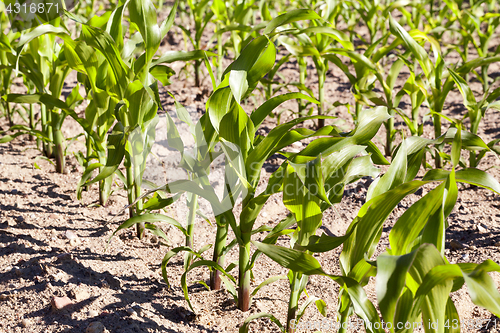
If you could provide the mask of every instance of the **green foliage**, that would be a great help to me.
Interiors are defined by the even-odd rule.
[[[77,188],[78,199],[95,183],[99,183],[99,203],[105,207],[113,191],[115,177],[120,179],[127,194],[129,215],[113,234],[135,225],[140,239],[147,230],[169,243],[169,236],[156,225],[159,221],[176,227],[185,237],[185,245],[167,250],[160,268],[168,287],[168,262],[179,253],[185,253],[181,286],[190,309],[195,311],[187,290],[190,271],[204,267],[210,271],[210,283],[201,283],[213,290],[225,287],[241,310],[248,311],[258,291],[283,278],[291,285],[286,324],[270,313],[257,313],[244,320],[239,332],[248,332],[251,321],[267,317],[282,331],[291,332],[312,303],[325,316],[328,305],[319,297],[306,293],[309,275],[328,276],[340,286],[338,314],[339,324],[346,323],[353,314],[364,320],[367,332],[384,332],[374,323],[452,322],[460,318],[449,294],[466,285],[474,303],[500,316],[500,296],[488,274],[500,269],[491,259],[479,264],[449,264],[444,252],[448,219],[459,196],[458,183],[482,187],[500,195],[500,183],[479,166],[486,153],[500,154],[499,138],[485,143],[479,134],[485,117],[500,110],[500,88],[488,69],[500,61],[500,47],[491,47],[498,36],[500,9],[496,1],[324,1],[316,0],[280,1],[191,0],[175,2],[163,22],[156,21],[164,1],[140,0],[115,0],[105,6],[92,0],[83,0],[65,16],[22,32],[8,32],[8,19],[0,8],[0,115],[8,119],[9,129],[1,132],[0,143],[6,143],[26,133],[37,140],[46,158],[56,157],[56,171],[64,172],[66,147],[62,127],[68,115],[80,125],[84,133],[86,150],[75,154],[84,170]],[[180,166],[187,172],[188,178],[155,185],[143,180],[148,157],[154,145],[162,102],[160,95],[176,74],[169,64],[183,60],[185,72],[194,69],[194,85],[204,87],[202,66],[206,66],[212,88],[203,115],[196,123],[172,93],[176,115],[191,132],[194,145],[190,150],[170,112],[166,112],[167,143],[181,154]],[[345,186],[364,177],[375,178],[368,189],[366,201],[343,236],[318,235],[324,212],[342,200]],[[389,232],[389,246],[383,254],[373,257],[387,219],[402,200],[425,185],[435,187],[405,210]],[[215,222],[214,244],[198,244],[194,238],[195,218],[210,219],[199,211],[198,198],[209,201]],[[252,273],[262,253],[288,270],[287,276],[273,276],[252,289]],[[345,103],[327,95],[327,78],[333,66],[340,69],[350,83],[350,101]],[[256,220],[271,197],[281,198],[290,215],[277,223],[256,227]],[[313,255],[328,252],[341,246],[340,275],[328,274]],[[208,178],[218,158],[224,159],[224,193],[220,199]],[[184,196],[189,210],[187,221],[178,221],[160,212]],[[173,26],[184,36],[184,50],[158,50]],[[353,128],[329,125],[338,119],[327,114],[345,105],[352,117]],[[447,108],[452,90],[461,93],[465,113],[451,117]],[[266,178],[261,169],[277,153],[283,158],[261,191],[259,186]],[[364,289],[371,277],[376,279],[377,303],[370,302]],[[375,143],[382,124],[385,128],[385,158]],[[282,122],[285,102],[298,100],[291,117]],[[62,91],[72,70],[77,73],[77,82],[68,93]],[[425,332],[458,332],[455,327],[424,327]],[[297,79],[288,81],[281,70],[295,66]],[[13,79],[24,83],[25,93],[13,92]],[[225,263],[226,255],[238,249],[238,262]],[[434,136],[428,139],[424,127],[431,117]],[[289,148],[298,141],[308,145],[300,151]],[[483,91],[474,91],[473,78],[480,82]],[[389,165],[383,176],[375,165]],[[277,124],[266,131],[261,130],[276,118]],[[435,159],[434,168],[426,161],[428,153]],[[413,329],[391,328],[390,332],[409,332]],[[312,121],[319,123],[315,130],[305,126]],[[276,245],[279,238],[288,240],[286,245]],[[401,84],[398,80],[403,72],[408,74]],[[461,157],[464,151],[469,153],[469,161]],[[263,90],[264,101],[255,93]],[[448,60],[456,52],[458,61]],[[416,179],[422,168],[426,175]],[[146,184],[153,190],[142,191]]]

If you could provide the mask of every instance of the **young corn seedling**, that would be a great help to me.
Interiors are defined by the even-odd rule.
[[[413,30],[409,33],[401,27],[397,21],[390,15],[390,32],[398,38],[394,43],[402,43],[419,63],[424,75],[421,80],[415,81],[416,84],[421,85],[421,91],[425,94],[425,98],[433,118],[433,122],[435,139],[442,135],[442,126],[441,121],[443,108],[446,97],[455,84],[445,73],[445,64],[441,53],[439,44],[433,37],[429,36],[418,30]],[[430,43],[434,55],[435,63],[432,63],[426,51],[415,39],[426,41]],[[435,164],[436,168],[441,168],[443,164],[441,159],[442,147],[438,146],[434,156]]]
[[[485,2],[478,2],[471,4],[470,8],[463,8],[463,4],[460,6],[457,2],[445,1],[447,7],[451,10],[459,24],[459,31],[462,36],[461,44],[454,47],[461,57],[464,64],[469,62],[469,45],[472,44],[477,53],[480,58],[484,58],[498,55],[498,47],[493,53],[489,51],[490,45],[500,23],[500,15],[498,12],[498,5],[494,2],[487,3]],[[474,70],[473,72],[482,83],[483,91],[485,95],[489,90],[491,78],[488,75],[489,62],[481,64],[481,73],[479,74]],[[466,73],[465,79],[469,84],[469,73]]]
[[[28,133],[42,139],[45,157],[55,157],[56,163],[56,171],[64,174],[65,162],[65,139],[61,129],[66,115],[77,116],[72,109],[81,102],[81,98],[76,87],[67,98],[65,103],[60,103],[60,98],[66,77],[70,71],[60,45],[55,38],[70,39],[66,29],[59,25],[60,17],[53,21],[56,25],[49,24],[41,25],[22,35],[17,45],[16,55],[14,64],[26,78],[36,90],[36,94],[29,94],[25,95],[13,94],[4,96],[7,102],[32,104],[40,103],[42,132],[35,131],[33,127],[20,126],[18,134]],[[29,119],[33,119],[33,113]]]
[[[367,110],[360,115],[358,126],[350,134],[317,139],[309,144],[307,148],[298,153],[288,157],[289,162],[283,164],[284,176],[282,182],[283,202],[296,219],[297,227],[291,236],[290,249],[282,248],[268,243],[266,238],[262,243],[254,242],[258,250],[287,268],[287,258],[279,258],[278,254],[283,251],[292,250],[300,252],[308,260],[308,264],[312,264],[310,257],[313,253],[326,252],[332,250],[342,244],[349,235],[341,237],[317,236],[317,231],[320,226],[323,212],[334,204],[340,202],[343,196],[345,185],[366,176],[376,177],[379,172],[374,166],[370,156],[356,157],[372,146],[370,140],[376,133],[383,122],[389,117],[386,108],[380,107],[373,110]],[[307,284],[309,274],[304,273],[302,269],[290,268],[289,277],[291,291],[286,326],[288,332],[295,332],[293,324],[299,323],[300,319],[308,305],[314,301],[322,314],[326,316],[326,304],[321,300],[311,296],[299,310],[298,302]],[[269,313],[248,318],[243,327],[251,320],[260,317],[269,317]],[[378,150],[374,150],[374,159],[379,161],[382,157]],[[243,329],[239,332],[247,332],[247,328]]]
[[[156,114],[160,104],[158,90],[158,81],[165,85],[170,83],[169,78],[173,73],[172,69],[162,64],[174,61],[195,59],[206,56],[204,52],[168,52],[161,57],[154,58],[162,37],[166,35],[173,23],[177,3],[160,27],[153,18],[157,16],[152,2],[127,1],[111,13],[112,19],[108,21],[106,17],[95,17],[87,24],[82,24],[82,34],[83,44],[68,43],[67,49],[73,60],[73,67],[86,75],[94,98],[88,108],[88,115],[94,126],[98,125],[92,144],[97,150],[99,163],[89,164],[80,185],[87,186],[91,183],[105,181],[104,185],[110,183],[109,179],[116,171],[120,175],[118,168],[123,160],[126,173],[122,177],[127,191],[130,217],[141,215],[143,200],[136,201],[141,195],[142,178],[145,168],[145,162],[155,138],[155,127],[158,121]],[[122,23],[125,7],[130,11],[130,21],[140,29],[126,43],[123,38]],[[106,129],[113,124],[115,117],[118,122],[114,125],[112,133],[108,137],[105,146]],[[142,221],[137,226],[138,235],[141,239],[144,234],[144,225]],[[96,168],[100,169],[99,174],[94,178],[85,182]],[[107,68],[106,75],[96,75],[97,68]],[[109,187],[105,186],[104,191],[108,197]],[[107,25],[105,31],[96,27]],[[91,125],[89,131],[96,131]],[[107,157],[105,151],[107,145]]]
[[[495,100],[500,96],[500,88],[498,88],[489,95],[484,95],[481,101],[477,102],[471,89],[464,79],[452,70],[449,68],[449,73],[459,89],[463,97],[464,104],[468,111],[466,115],[470,120],[471,124],[471,133],[476,136],[482,119],[484,117],[487,110],[492,109],[498,111],[500,110],[500,102]],[[470,151],[469,160],[469,167],[473,168],[478,166],[478,164],[485,154],[487,150],[485,149],[478,154],[472,150]],[[500,140],[496,139],[488,143],[488,147],[495,153],[499,154],[500,148],[497,144]]]
[[[328,69],[328,62],[326,55],[332,52],[334,42],[338,43],[346,50],[351,51],[354,49],[352,44],[349,39],[348,35],[327,25],[321,25],[319,16],[315,17],[311,15],[311,19],[317,19],[311,21],[311,26],[307,28],[299,28],[297,32],[292,32],[298,41],[298,44],[292,39],[286,36],[279,37],[279,41],[286,47],[288,51],[300,60],[299,65],[301,71],[300,76],[301,84],[304,84],[305,75],[305,63],[303,58],[311,55],[315,66],[318,78],[318,115],[322,115],[326,114],[325,103],[325,82]],[[324,126],[324,119],[318,119],[318,130]],[[268,27],[265,32],[273,32]]]
[[[195,50],[201,50],[206,48],[206,45],[203,45],[201,40],[206,29],[214,14],[209,5],[209,1],[205,0],[198,2],[193,2],[192,0],[188,0],[187,3],[191,20],[194,24],[194,37],[188,26],[185,28],[183,24],[177,25],[183,32],[186,37],[188,38]],[[200,87],[201,73],[201,68],[202,60],[199,59],[194,61],[195,83],[195,87]]]
[[[12,75],[13,67],[11,64],[13,63],[12,58],[14,55],[15,51],[12,45],[12,43],[16,37],[14,33],[4,34],[3,27],[1,32],[0,30],[0,65],[2,70],[0,72],[0,95],[3,96],[10,94],[10,88],[12,84]],[[4,99],[0,99],[0,109],[2,116],[6,117],[10,126],[14,125],[13,117],[13,113],[10,104]]]
[[[204,182],[199,185],[187,182],[168,184],[163,188],[172,193],[181,191],[200,195],[211,203],[217,223],[216,241],[214,245],[214,254],[211,262],[197,260],[186,270],[182,278],[185,295],[190,307],[194,311],[188,297],[186,280],[187,274],[193,269],[205,265],[212,269],[210,285],[214,289],[219,288],[222,282],[233,295],[240,309],[244,311],[249,310],[251,293],[250,288],[251,269],[253,265],[250,250],[251,235],[257,231],[253,229],[254,222],[268,198],[279,189],[275,186],[269,186],[266,192],[256,197],[256,188],[259,182],[262,165],[274,153],[295,141],[314,135],[314,131],[290,130],[297,124],[313,117],[298,119],[275,128],[265,137],[255,136],[255,130],[270,113],[284,101],[299,98],[306,98],[313,101],[310,97],[297,93],[276,96],[259,107],[249,117],[240,106],[241,101],[254,90],[258,82],[274,65],[276,52],[274,46],[265,35],[252,41],[242,52],[239,58],[226,69],[223,81],[207,102],[207,111],[200,121],[202,131],[198,135],[208,142],[220,142],[223,154],[227,164],[225,176],[226,192],[221,203],[213,194],[213,188]],[[236,245],[240,246],[238,292],[231,283],[236,281],[229,273],[237,264],[232,264],[224,269],[225,254]],[[243,194],[242,213],[236,218],[232,208],[239,193]],[[237,239],[228,244],[227,239],[229,228],[235,233]],[[202,167],[195,174],[198,181],[206,178]],[[226,184],[239,184],[234,189]],[[200,162],[205,160],[202,153]],[[332,129],[327,127],[325,133]]]
[[[437,170],[430,171],[422,181],[413,180],[418,171],[411,163],[415,155],[423,154],[426,144],[425,139],[414,137],[403,141],[398,150],[394,160],[386,174],[370,186],[367,201],[351,224],[345,236],[337,237],[310,235],[310,241],[301,247],[299,243],[292,249],[254,242],[258,249],[283,266],[304,275],[325,275],[340,283],[339,332],[347,332],[349,316],[353,313],[363,320],[366,331],[382,333],[385,329],[373,305],[367,299],[362,288],[371,276],[376,276],[377,301],[384,320],[391,323],[391,327],[387,326],[391,332],[401,331],[405,327],[396,327],[402,323],[419,323],[421,314],[425,326],[429,322],[443,322],[455,320],[458,315],[449,297],[451,281],[463,277],[468,284],[480,283],[472,288],[479,293],[491,293],[493,298],[486,300],[472,290],[473,302],[495,313],[499,312],[495,305],[500,296],[494,288],[488,287],[492,283],[486,272],[499,269],[498,265],[488,261],[480,265],[449,265],[444,257],[444,233],[447,226],[446,219],[455,204],[458,193],[456,181],[474,184],[499,192],[500,185],[493,177],[478,169],[468,169],[447,171]],[[369,261],[380,238],[383,224],[391,212],[402,199],[424,185],[435,181],[442,182],[439,186],[410,207],[397,221],[389,236],[391,248],[386,255],[379,256],[376,261]],[[323,270],[317,260],[304,250],[319,252],[334,248],[342,243],[344,247],[340,257],[342,276],[331,276]],[[309,197],[308,200],[288,201],[290,208],[297,212],[302,205],[301,215],[307,218],[311,226],[317,224],[323,208],[317,209],[318,198]],[[458,166],[462,142],[468,142],[469,138],[463,136],[459,126],[451,135],[452,145],[452,166]],[[247,318],[239,332],[248,332],[248,322],[259,317],[269,317],[283,330],[283,326],[271,314],[257,314]],[[296,200],[312,186],[307,186],[307,177],[302,177],[301,191],[294,191]],[[301,326],[297,319],[287,322],[288,333]],[[424,329],[429,332],[444,332],[435,324]],[[417,284],[405,283],[410,275]],[[299,223],[296,233],[304,232]],[[471,278],[475,272],[481,279]],[[440,279],[436,280],[437,276],[445,272]],[[455,286],[460,288],[464,280]],[[297,172],[297,179],[302,172]],[[323,206],[330,206],[324,201]],[[292,288],[292,296],[296,289]]]
[[[427,243],[433,244],[443,258],[444,254],[445,231],[448,225],[446,219],[456,202],[458,190],[456,182],[469,183],[490,189],[498,193],[500,187],[497,181],[487,173],[473,168],[456,171],[453,166],[458,166],[462,144],[470,145],[477,138],[472,138],[459,127],[453,131],[449,130],[448,140],[452,140],[452,171],[434,170],[429,171],[422,181],[412,180],[418,171],[411,162],[415,155],[422,154],[427,144],[424,139],[416,137],[409,138],[401,144],[394,160],[386,174],[370,186],[367,197],[367,201],[360,211],[348,230],[353,233],[345,243],[340,259],[342,272],[358,281],[364,286],[367,282],[369,277],[375,275],[375,267],[370,264],[369,260],[381,235],[383,223],[397,204],[406,196],[425,184],[435,181],[442,182],[439,186],[414,204],[400,217],[391,231],[389,238],[392,250],[395,254],[408,253]],[[347,310],[352,299],[345,293],[341,293],[340,301],[343,309]],[[413,309],[419,313],[427,311],[425,307]],[[391,270],[390,266],[381,266],[377,265],[377,269],[387,269]],[[396,291],[392,297],[399,297],[400,293]],[[436,304],[437,310],[442,312],[443,308]]]

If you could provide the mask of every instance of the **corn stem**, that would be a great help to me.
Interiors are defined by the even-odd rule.
[[[250,245],[251,231],[249,232],[242,232],[241,236],[242,240],[242,244],[240,244],[239,253],[239,278],[238,301],[238,307],[241,311],[245,312],[250,309],[250,281],[251,283],[250,274]]]
[[[188,200],[189,212],[188,216],[186,229],[187,233],[186,242],[186,247],[193,249],[194,243],[194,226],[196,217],[196,213],[198,198],[197,194],[188,194]],[[193,259],[193,254],[189,252],[186,252],[184,260],[184,267],[186,271],[191,264]]]
[[[221,215],[216,217],[217,227],[216,236],[213,255],[213,261],[217,263],[221,266],[223,266],[225,259],[224,250],[226,246],[228,230],[228,225],[225,216]],[[221,287],[221,280],[220,275],[221,273],[217,270],[213,270],[210,274],[210,286],[211,290],[219,290]]]

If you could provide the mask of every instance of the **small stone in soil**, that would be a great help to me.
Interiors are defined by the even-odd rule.
[[[121,280],[120,280],[112,275],[109,271],[107,271],[103,274],[105,274],[105,279],[106,281],[112,289],[121,289]]]
[[[487,233],[488,231],[487,227],[483,226],[485,225],[479,224],[477,226],[477,231],[479,231],[481,233]]]
[[[70,253],[62,253],[64,254],[57,255],[57,261],[61,262],[68,261],[73,259],[73,255]]]
[[[21,324],[21,326],[25,328],[29,326],[30,324],[29,320],[25,319],[22,319]]]
[[[142,307],[138,306],[140,305],[136,305],[132,307],[136,312],[138,316],[142,316],[144,315],[144,311],[143,311]]]
[[[66,232],[65,230],[64,237],[69,240],[76,239],[78,238],[78,235],[72,231],[71,230],[67,230]]]
[[[138,315],[136,311],[132,308],[127,308],[126,311],[129,316],[136,316]]]
[[[90,323],[85,332],[86,333],[102,333],[107,332],[106,328],[104,326],[101,322],[97,321],[95,322]]]
[[[89,310],[88,315],[90,317],[94,317],[98,316],[98,312],[94,310]]]
[[[453,251],[454,250],[464,249],[464,245],[459,242],[455,240],[452,240],[450,243],[450,247]]]
[[[56,310],[61,310],[66,308],[73,304],[73,303],[69,298],[65,296],[66,297],[53,297],[51,301],[52,308]]]
[[[82,242],[77,238],[73,238],[75,239],[70,239],[69,243],[70,243],[71,246],[76,246],[80,244]]]
[[[17,216],[16,219],[17,223],[18,221],[19,223],[24,221],[24,217],[22,216]]]
[[[90,296],[86,290],[84,289],[72,289],[70,293],[73,298],[78,302],[82,301],[89,298]]]

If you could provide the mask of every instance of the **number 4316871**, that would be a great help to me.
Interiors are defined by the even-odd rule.
[[[27,3],[22,4],[16,3],[14,5],[8,4],[6,8],[6,13],[9,14],[29,13],[34,14],[41,14],[47,12],[51,12],[52,8],[59,12],[59,3],[50,3],[44,2],[46,3],[37,3],[25,4]]]

